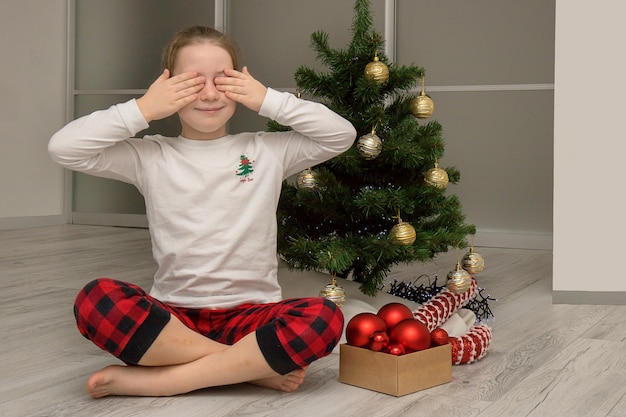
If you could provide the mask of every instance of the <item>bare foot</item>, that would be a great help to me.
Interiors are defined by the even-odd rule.
[[[252,384],[285,392],[294,392],[297,390],[304,380],[306,368],[301,369],[297,369],[284,375],[280,375],[272,377],[251,381]]]
[[[113,395],[136,396],[169,396],[187,392],[194,388],[190,387],[170,386],[171,379],[168,375],[173,367],[154,367],[111,365],[91,375],[87,382],[87,391],[92,398],[100,398]],[[304,380],[306,368],[295,370],[286,374],[251,381],[253,384],[286,392],[295,392]]]
[[[108,369],[113,366],[110,366],[99,371],[91,375],[87,382],[87,386],[86,386],[88,394],[93,398],[100,398],[111,395],[115,395],[114,389],[114,385],[112,376]]]
[[[114,395],[156,397],[178,395],[202,388],[234,384],[250,381],[262,386],[286,392],[294,392],[302,383],[307,369],[297,369],[285,375],[276,375],[266,361],[257,345],[255,333],[251,333],[229,348],[209,354],[192,362],[165,366],[131,366],[111,365],[91,375],[87,382],[87,391],[94,399]]]
[[[92,398],[100,398],[113,395],[148,396],[165,396],[173,394],[167,392],[166,384],[160,383],[159,373],[165,368],[159,367],[125,366],[119,365],[110,365],[91,375],[87,382],[87,391]]]

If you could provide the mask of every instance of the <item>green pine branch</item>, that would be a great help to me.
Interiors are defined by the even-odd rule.
[[[354,145],[346,152],[314,168],[316,173],[317,189],[300,189],[291,181],[284,182],[277,213],[279,229],[278,251],[289,267],[301,270],[326,271],[358,281],[364,294],[376,295],[393,265],[428,260],[452,247],[467,247],[467,237],[475,233],[475,226],[466,223],[459,198],[447,191],[425,184],[424,173],[433,167],[436,160],[446,172],[452,185],[460,181],[460,172],[454,167],[445,167],[441,163],[446,153],[442,125],[435,120],[425,121],[411,115],[411,105],[416,96],[413,92],[425,74],[424,68],[414,65],[394,65],[384,54],[384,38],[374,30],[369,0],[355,0],[351,39],[345,50],[332,47],[327,33],[318,30],[311,35],[311,46],[327,70],[320,71],[301,65],[294,74],[299,91],[327,105],[352,123],[360,136],[375,131],[384,143],[380,155],[373,159],[365,159]],[[416,242],[407,246],[395,243],[388,233],[398,221],[398,212],[403,221],[410,223],[416,231]],[[364,68],[376,55],[389,68],[389,79],[381,84],[364,76]],[[267,128],[277,131],[290,129],[273,122]]]

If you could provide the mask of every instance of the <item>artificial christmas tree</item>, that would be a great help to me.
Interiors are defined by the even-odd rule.
[[[349,151],[313,168],[315,187],[305,187],[286,181],[283,185],[278,211],[279,237],[278,252],[291,269],[327,271],[342,277],[349,276],[361,284],[360,288],[365,294],[376,295],[392,265],[428,260],[452,247],[465,247],[467,236],[475,233],[475,227],[466,223],[459,200],[438,183],[433,185],[427,174],[433,167],[437,168],[444,155],[442,127],[437,121],[425,121],[428,111],[417,116],[412,113],[416,108],[415,100],[420,96],[424,99],[424,69],[415,65],[401,66],[390,63],[383,50],[384,38],[374,30],[369,0],[356,0],[352,25],[352,41],[345,50],[329,47],[328,34],[318,31],[311,35],[312,46],[318,57],[328,68],[328,72],[320,72],[304,66],[297,69],[295,77],[299,92],[323,103],[352,122],[360,137]],[[459,182],[460,174],[455,167],[445,167],[446,184]],[[415,230],[409,238],[397,233],[398,222]],[[269,130],[283,130],[287,128],[270,122]],[[421,93],[416,95],[412,90],[421,83]]]

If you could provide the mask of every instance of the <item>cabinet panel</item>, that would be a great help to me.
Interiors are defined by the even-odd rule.
[[[145,214],[145,209],[143,197],[134,186],[114,180],[96,177],[91,175],[75,172],[73,176],[73,211],[85,213],[112,213]],[[77,118],[97,110],[105,109],[114,104],[129,100],[132,96],[122,95],[86,95],[75,97],[75,111]]]
[[[310,37],[313,32],[322,30],[328,33],[331,47],[346,48],[352,36],[351,29],[354,1],[320,0],[267,0],[262,2],[255,0],[230,0],[229,5],[229,30],[241,46],[243,58],[243,64],[248,65],[252,74],[267,85],[280,88],[295,88],[293,76],[297,68],[302,65],[325,70],[316,59],[315,53],[310,47]],[[384,0],[371,0],[371,8],[376,30],[384,34]]]
[[[434,118],[442,124],[445,143],[445,154],[440,162],[442,166],[456,166],[461,174],[460,183],[448,185],[448,192],[458,195],[469,222],[475,224],[479,230],[524,233],[550,233],[552,229],[553,149],[553,90],[535,91],[440,92],[432,93],[435,104]]]
[[[79,91],[74,100],[74,116],[78,117],[139,96],[132,93],[123,94],[124,90],[141,90],[147,88],[159,74],[162,49],[177,30],[193,25],[214,25],[215,2],[204,0],[186,0],[182,2],[174,0],[75,0],[75,88]],[[134,186],[120,182],[79,173],[73,173],[73,209],[74,213],[145,214],[144,198]],[[149,128],[137,134],[138,137],[155,133],[176,137],[180,132],[179,118],[175,115],[163,120],[153,122]],[[122,94],[113,94],[107,90],[121,90]],[[80,215],[81,220],[89,219],[89,216]],[[84,90],[104,90],[91,93]]]
[[[191,25],[214,25],[214,1],[200,0],[186,0],[182,2],[175,0],[76,0],[76,42],[75,47],[76,69],[76,88],[80,90],[105,89],[128,89],[147,88],[160,72],[160,61],[162,49],[176,31]]]
[[[424,0],[397,0],[397,60],[399,64],[415,63],[426,68],[427,84],[434,85],[515,84],[554,83],[554,30],[555,0],[500,0],[446,1]]]
[[[352,37],[351,26],[354,14],[354,1],[318,0],[268,0],[261,2],[257,0],[230,0],[228,25],[230,33],[240,45],[242,56],[242,64],[248,66],[252,75],[268,86],[280,89],[295,88],[294,73],[299,66],[304,65],[323,71],[327,69],[316,59],[316,54],[310,47],[310,37],[313,32],[320,30],[329,33],[329,46],[340,49],[346,48]],[[264,130],[267,120],[245,109],[240,107],[228,127],[231,133],[246,131]],[[379,33],[384,34],[385,0],[371,0],[371,9],[375,28]]]

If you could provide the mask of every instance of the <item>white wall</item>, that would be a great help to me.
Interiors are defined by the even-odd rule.
[[[63,215],[64,185],[64,174],[62,169],[51,161],[47,152],[47,142],[51,135],[65,123],[66,4],[66,0],[5,0],[0,7],[0,57],[0,137],[2,141],[0,156],[0,228],[6,228],[66,222]]]
[[[626,304],[626,281],[624,275],[626,248],[624,241],[626,230],[624,203],[624,179],[626,151],[625,117],[626,113],[626,55],[624,51],[626,3],[620,0],[556,0],[556,11],[554,177],[554,198],[553,285],[555,302],[578,302]]]
[[[46,153],[46,143],[51,134],[65,123],[66,12],[67,0],[5,0],[0,9],[0,22],[3,32],[12,35],[0,38],[0,67],[3,78],[0,82],[2,98],[0,105],[0,131],[4,141],[0,159],[0,229],[66,222],[63,214],[64,174],[61,168],[53,164]],[[460,186],[450,191],[461,193],[469,222],[478,224],[481,231],[478,241],[480,246],[499,245],[488,240],[486,232],[494,230],[511,237],[510,246],[518,247],[525,234],[537,236],[548,243],[540,247],[549,249],[551,244],[550,215],[551,201],[550,188],[541,171],[550,165],[551,159],[543,151],[544,162],[534,159],[538,167],[529,172],[540,180],[532,182],[527,175],[520,175],[509,181],[502,181],[502,190],[494,188],[493,172],[504,172],[495,163],[506,164],[501,158],[484,155],[485,146],[477,146],[476,150],[491,168],[486,179],[476,175],[472,168],[482,163],[468,155],[465,144],[474,140],[466,134],[464,120],[457,115],[469,113],[460,105],[447,105],[453,93],[437,92],[439,117],[446,128],[446,137],[449,142],[448,164],[459,166],[463,175]],[[502,155],[520,155],[516,148],[510,148],[511,143],[519,148],[521,142],[504,130],[492,135],[504,149]],[[501,202],[507,193],[530,197],[511,209]],[[461,119],[459,130],[458,165],[454,159],[454,126]],[[493,196],[485,196],[466,189],[471,185],[481,188],[484,183]],[[539,136],[545,139],[541,146],[549,146],[551,129],[547,129],[548,123]],[[275,0],[272,4],[276,7],[294,7],[290,2]],[[376,0],[374,8],[380,16],[385,0]],[[525,127],[507,126],[511,129],[526,135]],[[542,14],[529,6],[524,9],[527,14]],[[526,200],[536,201],[531,210],[525,209]],[[312,29],[305,29],[303,38],[306,43]],[[539,113],[537,101],[530,98],[534,110]],[[532,121],[533,135],[537,136],[537,122]],[[539,247],[535,238],[527,247]],[[543,108],[547,108],[550,101],[542,98]],[[549,82],[549,80],[531,78],[533,82]],[[476,93],[466,93],[462,97],[475,97]],[[501,219],[505,224],[494,224],[495,219]],[[511,97],[512,93],[502,92],[502,96]],[[518,123],[523,123],[524,118],[515,117]],[[502,215],[488,216],[492,211]],[[506,83],[520,81],[516,77]],[[489,2],[484,1],[480,7],[485,7]],[[550,110],[543,113],[552,115],[551,105]],[[474,108],[480,107],[473,99]],[[509,142],[501,141],[501,137],[507,138]],[[259,65],[261,69],[272,65]],[[482,96],[495,94],[477,93]],[[413,4],[406,0],[403,5]],[[492,31],[500,30],[497,25]],[[309,4],[303,0],[300,4]]]
[[[626,28],[621,21],[626,14],[626,3],[619,0],[556,0],[556,12],[554,166],[554,302],[605,302],[626,303],[626,280],[623,276],[626,228],[622,203],[625,188],[622,184],[626,151],[624,123],[626,89],[623,41],[626,37]],[[48,137],[65,123],[66,4],[66,0],[4,0],[0,9],[0,25],[3,34],[0,38],[0,135],[2,142],[0,157],[0,229],[42,224],[63,223],[64,171],[50,161],[46,149]]]

